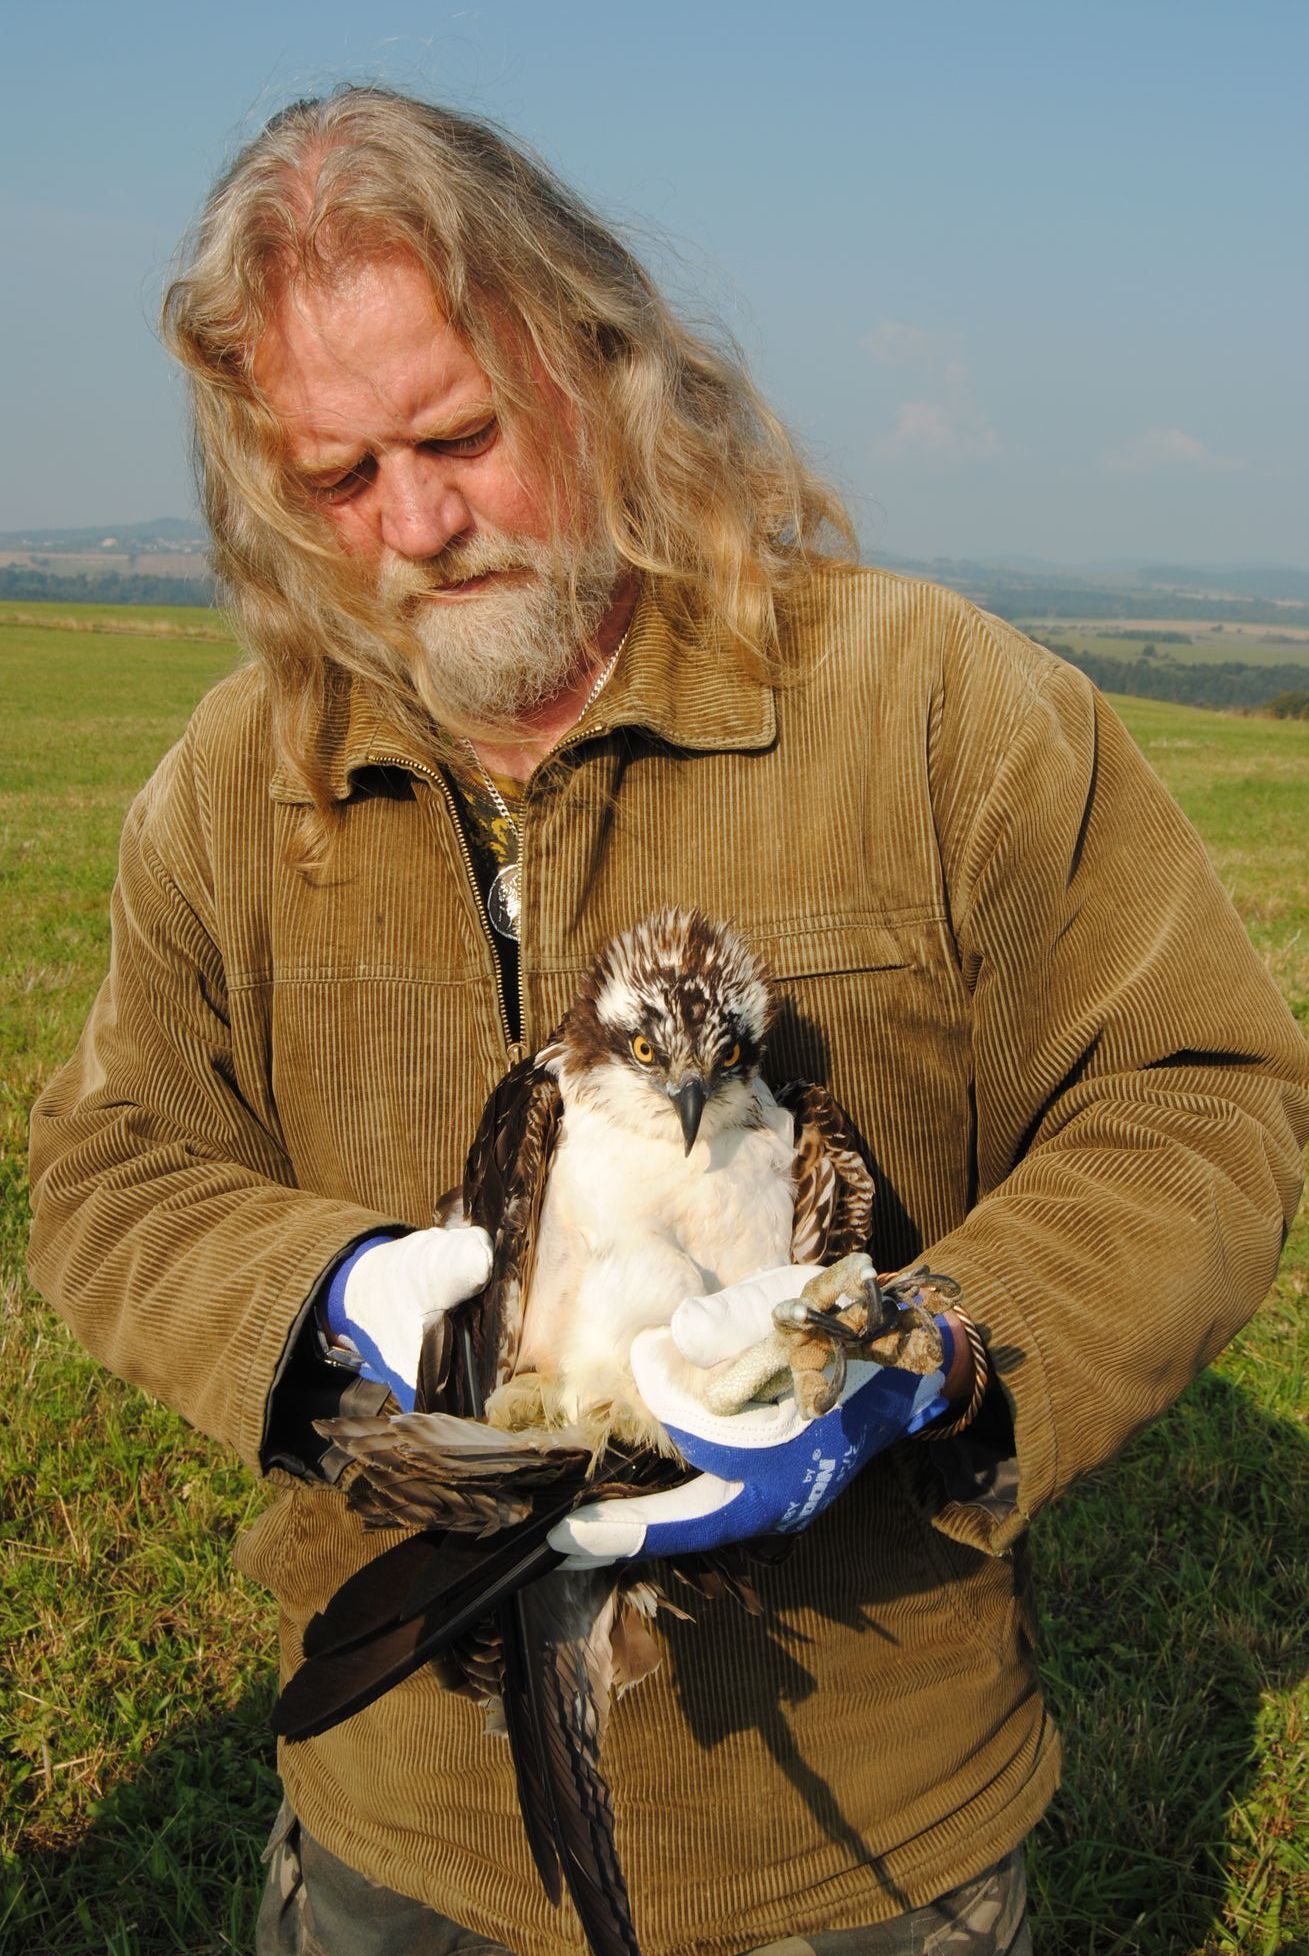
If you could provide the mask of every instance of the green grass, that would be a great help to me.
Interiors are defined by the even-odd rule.
[[[1153,700],[1118,698],[1114,703],[1141,748],[1200,831],[1218,872],[1253,941],[1303,1027],[1309,1032],[1309,789],[1309,723],[1191,709]]]
[[[5,924],[0,942],[0,1055],[5,1067],[5,1092],[27,1092],[39,1068],[59,1060],[102,975],[108,944],[107,890],[125,807],[179,731],[197,697],[236,662],[236,649],[228,637],[195,640],[0,624],[0,668],[5,706],[0,719],[0,896]]]
[[[230,1572],[229,1543],[263,1497],[225,1455],[84,1356],[21,1275],[26,1221],[23,1156],[26,1109],[39,1084],[70,1049],[107,957],[106,901],[122,812],[198,696],[235,658],[230,643],[168,634],[138,636],[0,623],[3,930],[0,1372],[7,1415],[0,1438],[0,1631],[8,1661],[0,1730],[7,1768],[0,1818],[0,1950],[24,1956],[163,1956],[249,1950],[259,1882],[258,1851],[277,1799],[267,1728],[274,1656],[270,1605]],[[1031,1852],[1039,1956],[1263,1956],[1309,1948],[1309,1730],[1304,1619],[1308,1220],[1301,1218],[1268,1307],[1174,1410],[1037,1526],[1034,1545],[1043,1600],[1042,1665],[1066,1746],[1065,1784]],[[1139,742],[1197,823],[1259,950],[1303,1020],[1309,1022],[1309,917],[1302,840],[1309,831],[1309,728],[1133,700],[1118,703]]]

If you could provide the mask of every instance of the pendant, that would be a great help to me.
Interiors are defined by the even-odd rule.
[[[519,862],[512,862],[500,869],[492,882],[488,895],[488,914],[493,927],[501,936],[516,942],[519,936],[520,908]]]

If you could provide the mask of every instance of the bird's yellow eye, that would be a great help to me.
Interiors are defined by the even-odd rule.
[[[649,1066],[653,1061],[655,1056],[652,1044],[644,1035],[636,1034],[631,1041],[631,1049],[635,1057],[642,1066]]]
[[[739,1061],[741,1057],[741,1048],[740,1041],[735,1041],[732,1046],[730,1052],[726,1055],[721,1064],[724,1069],[734,1067]]]

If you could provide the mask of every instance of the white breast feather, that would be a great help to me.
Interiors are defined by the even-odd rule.
[[[642,1136],[616,1126],[585,1107],[567,1107],[552,1159],[538,1233],[537,1255],[519,1364],[562,1382],[567,1418],[610,1404],[638,1403],[627,1360],[632,1340],[643,1327],[666,1322],[686,1295],[714,1291],[764,1268],[791,1260],[793,1122],[760,1080],[753,1089],[762,1125],[734,1128],[695,1143],[688,1157],[672,1136]]]

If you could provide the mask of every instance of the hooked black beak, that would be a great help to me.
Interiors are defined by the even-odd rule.
[[[684,1138],[684,1154],[688,1156],[696,1140],[707,1095],[703,1078],[697,1074],[687,1075],[671,1096],[676,1106]]]

